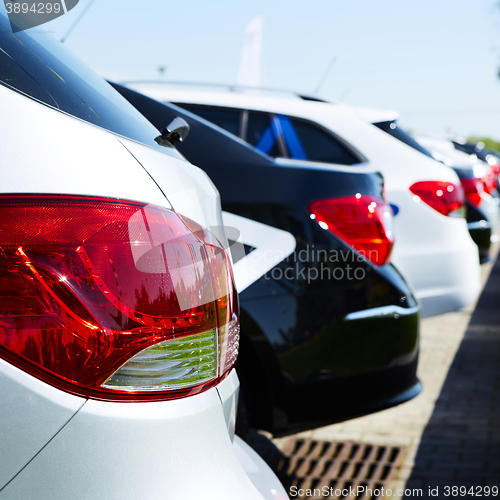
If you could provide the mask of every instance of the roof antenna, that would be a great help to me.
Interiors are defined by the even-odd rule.
[[[163,65],[161,65],[157,67],[158,73],[159,71],[160,79],[163,79],[165,75],[166,69],[167,71],[167,66]]]
[[[86,6],[78,17],[70,27],[63,37],[61,38],[60,43],[64,43],[74,29],[79,23],[84,16],[88,11],[94,2],[96,0],[90,0]]]
[[[331,60],[325,72],[319,82],[315,90],[314,91],[314,95],[318,95],[319,92],[324,83],[325,83],[326,79],[337,60],[337,56],[335,55],[334,55]]]

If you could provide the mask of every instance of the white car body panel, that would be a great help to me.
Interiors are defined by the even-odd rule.
[[[254,499],[262,497],[244,471],[236,456],[226,426],[219,391],[213,388],[200,394],[172,401],[139,403],[86,400],[68,395],[79,407],[71,419],[67,419],[68,403],[60,404],[60,391],[46,392],[47,403],[59,408],[67,420],[48,442],[0,492],[0,499],[44,499],[65,498],[94,499],[200,499]],[[33,384],[27,384],[18,392],[21,397],[30,398]],[[235,371],[219,385],[237,386]],[[236,398],[236,392],[230,391],[232,398]]]
[[[121,142],[148,172],[168,199],[175,211],[187,217],[211,231],[227,249],[227,244],[223,228],[219,193],[205,172],[186,161],[164,155],[152,148],[125,138],[119,138]]]
[[[223,220],[228,237],[236,242],[230,247],[233,258],[233,269],[237,291],[240,293],[262,276],[293,253],[296,247],[296,239],[291,233],[254,221],[223,211]],[[243,244],[255,248],[249,255],[245,256]],[[231,234],[234,229],[236,234],[231,238]]]
[[[171,205],[145,170],[139,167],[134,159],[113,135],[78,119],[70,117],[1,86],[0,87],[0,112],[3,117],[10,117],[1,121],[0,132],[2,138],[8,138],[8,147],[2,147],[2,162],[7,167],[3,169],[1,192],[6,193],[58,193],[128,199],[154,204],[171,209]],[[54,141],[55,147],[46,147],[50,140]]]
[[[421,144],[434,155],[434,153],[439,157],[439,161],[441,161],[447,165],[452,166],[462,166],[472,168],[476,165],[482,167],[482,162],[479,161],[475,155],[469,155],[456,149],[450,140],[418,135],[414,137],[416,141]]]
[[[234,452],[232,442],[239,384],[234,370],[217,386],[200,394],[170,401],[140,403],[87,400],[53,388],[0,359],[0,391],[2,398],[0,441],[0,499],[41,499],[70,498],[89,499],[136,498],[161,499],[252,499],[263,498],[245,472]],[[1,136],[5,142],[2,148],[3,172],[2,193],[30,193],[92,196],[133,200],[177,210],[205,227],[221,227],[222,221],[217,191],[204,173],[175,154],[170,155],[116,135],[27,98],[0,85],[0,111],[3,117]],[[171,206],[168,197],[176,201]]]
[[[444,216],[423,203],[418,203],[408,187],[419,181],[435,180],[446,181],[459,185],[460,181],[453,170],[421,154],[366,121],[362,111],[340,104],[307,101],[296,98],[273,97],[229,92],[182,90],[163,84],[133,83],[128,87],[161,101],[222,106],[284,114],[315,122],[330,130],[348,142],[366,158],[370,167],[383,173],[388,201],[399,209],[394,221],[395,243],[392,261],[413,287],[417,296],[422,302],[422,315],[426,316],[440,313],[465,306],[477,297],[480,284],[480,271],[477,247],[470,237],[465,220]],[[381,117],[392,117],[394,113],[388,112]],[[358,166],[347,167],[355,170]]]
[[[235,436],[234,445],[234,450],[238,459],[243,465],[249,477],[257,488],[263,495],[266,500],[288,500],[289,498],[285,490],[281,484],[276,485],[274,474],[270,474],[270,469],[261,457],[248,445],[237,436]]]
[[[364,120],[370,123],[377,123],[389,121],[394,121],[399,118],[399,114],[396,110],[391,110],[372,108],[355,107],[354,108],[360,117]]]
[[[2,402],[0,409],[0,444],[0,490],[32,459],[73,416],[85,404],[85,399],[76,397],[56,389],[16,368],[12,364],[0,359],[0,398]]]

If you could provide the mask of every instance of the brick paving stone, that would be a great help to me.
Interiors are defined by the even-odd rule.
[[[427,484],[424,480],[420,479],[411,479],[409,480],[408,480],[405,486],[405,488],[411,489],[416,488],[424,488],[428,485]]]
[[[455,467],[460,463],[460,459],[458,455],[459,454],[442,456],[436,455],[432,455],[424,457],[421,457],[419,452],[419,462],[423,458],[428,460],[431,466],[438,465],[436,466],[442,465],[448,467]]]
[[[445,480],[453,478],[455,474],[455,469],[433,469],[429,467],[424,469],[420,469],[414,468],[410,479],[425,479],[432,482],[437,478]]]
[[[500,441],[491,439],[493,433],[500,428],[500,412],[495,412],[492,402],[498,399],[498,385],[491,382],[500,376],[500,311],[498,307],[500,303],[500,259],[492,269],[490,277],[479,300],[472,318],[451,366],[432,415],[421,439],[421,445],[429,441],[436,445],[434,438],[440,432],[444,443],[435,448],[434,453],[442,456],[447,454],[452,461],[458,456],[460,461],[449,476],[457,485],[466,482],[478,485],[483,485],[498,477],[498,468],[488,466],[487,456],[496,455],[500,452]],[[408,482],[414,478],[431,477],[435,466],[431,465],[430,470],[425,470],[429,458],[428,451],[420,450],[416,453],[414,471]],[[437,470],[448,471],[447,467],[442,466]]]
[[[399,471],[398,476],[398,478],[403,486],[403,488],[405,483],[402,481],[406,481],[410,478],[412,473],[413,467],[411,467],[405,466],[407,467],[402,467]]]

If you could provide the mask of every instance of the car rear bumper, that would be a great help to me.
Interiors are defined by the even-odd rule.
[[[477,246],[471,240],[460,247],[448,248],[433,249],[425,253],[408,253],[404,255],[400,255],[395,264],[413,287],[416,296],[422,303],[421,317],[427,317],[444,313],[464,307],[477,298],[480,288],[480,270]]]
[[[374,290],[379,290],[380,298],[394,295],[387,305],[369,307],[365,296],[364,308],[335,315],[331,306],[343,300],[329,288],[309,294],[292,294],[242,301],[242,329],[250,338],[241,350],[243,364],[237,365],[248,408],[252,417],[251,424],[281,435],[347,419],[391,406],[416,395],[420,389],[416,373],[419,345],[419,307],[402,278],[392,266],[383,266],[372,277],[371,299],[376,297]],[[260,413],[255,418],[254,411],[272,406],[272,420]],[[247,373],[261,373],[266,375],[249,377]],[[259,388],[255,395],[253,390],[258,382]]]
[[[482,264],[487,262],[491,259],[490,250],[491,252],[491,247],[492,229],[489,223],[484,220],[479,221],[471,222],[467,224],[470,235],[476,245],[478,246],[480,263]]]
[[[304,386],[298,389],[295,394],[295,410],[291,416],[288,428],[284,434],[291,432],[297,432],[311,427],[310,423],[307,418],[307,406],[317,409],[319,408],[325,418],[321,419],[321,415],[316,415],[316,419],[320,422],[316,426],[328,425],[380,411],[403,403],[417,396],[422,391],[422,385],[416,374],[418,359],[418,353],[414,353],[413,358],[406,363],[399,366],[394,366],[368,374],[338,379],[336,385],[342,385],[342,393],[336,392],[333,397],[333,386],[331,382],[318,383],[313,392],[310,386]]]
[[[234,420],[238,383],[234,370],[218,387],[197,395],[172,401],[140,403],[96,401],[67,396],[83,403],[42,448],[10,479],[0,492],[0,499],[52,499],[56,498],[115,499],[134,499],[138,498],[157,499],[235,499],[275,498],[268,493],[272,475],[269,470],[263,487],[268,489],[261,494],[246,473],[235,452],[228,429],[228,420]],[[18,388],[24,392],[23,397],[30,398],[30,387],[26,386]],[[18,422],[7,422],[3,419],[2,424],[14,430]],[[54,390],[45,395],[56,394],[61,391]],[[280,483],[276,478],[276,492]]]
[[[392,194],[397,199],[401,209],[400,214],[395,219],[395,232],[398,236],[391,261],[406,279],[422,304],[421,316],[426,317],[451,311],[466,306],[476,298],[480,289],[480,269],[478,248],[470,236],[465,219],[443,216],[424,203],[401,193]]]

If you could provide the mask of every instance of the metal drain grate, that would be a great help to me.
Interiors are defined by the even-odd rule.
[[[306,439],[291,439],[285,443],[281,451],[284,457],[278,467],[277,473],[288,491],[294,493],[290,498],[327,499],[361,499],[372,500],[385,498],[380,494],[382,489],[387,490],[389,481],[394,478],[396,472],[402,464],[406,451],[405,447],[372,445],[354,442],[335,442],[317,441]],[[304,490],[302,495],[298,494],[300,490]],[[359,490],[357,486],[365,488]],[[312,494],[316,488],[316,495]]]

